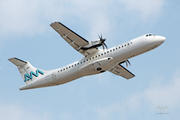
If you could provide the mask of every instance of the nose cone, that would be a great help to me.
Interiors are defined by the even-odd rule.
[[[153,43],[156,47],[162,44],[166,39],[165,37],[161,36],[156,36],[154,40],[153,39],[154,43]]]
[[[159,36],[158,38],[158,42],[159,41],[163,43],[166,39],[165,37],[161,36]]]

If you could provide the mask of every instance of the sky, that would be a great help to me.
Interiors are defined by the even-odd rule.
[[[0,120],[7,120],[70,120],[125,120],[132,119],[137,120],[141,119],[152,120],[180,120],[180,67],[179,63],[180,59],[180,43],[179,39],[180,17],[180,0],[125,0],[93,0],[89,1],[79,0],[74,1],[72,0],[33,0],[29,1],[21,0],[1,0],[0,3],[0,84]],[[137,76],[129,80],[120,77],[108,72],[96,75],[84,77],[59,86],[20,91],[19,88],[24,85],[23,80],[16,67],[8,59],[12,57],[16,57],[29,62],[34,66],[41,69],[48,70],[62,67],[84,57],[75,50],[60,37],[50,26],[51,22],[59,21],[89,41],[93,40],[98,38],[98,34],[102,34],[106,39],[106,43],[109,48],[133,39],[147,33],[154,33],[166,37],[166,41],[159,47],[151,51],[130,59],[131,65],[128,69]]]

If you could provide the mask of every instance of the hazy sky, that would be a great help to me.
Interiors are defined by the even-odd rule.
[[[72,0],[33,0],[29,1],[25,0],[0,0],[0,73],[1,77],[0,82],[0,120],[92,120],[127,120],[131,119],[136,120],[180,120],[180,63],[180,46],[179,34],[180,24],[180,0],[125,0],[93,0],[89,1],[79,0],[74,1]],[[98,34],[102,34],[107,39],[106,43],[109,48],[133,39],[147,33],[154,33],[166,37],[166,41],[159,47],[147,53],[141,55],[134,58],[130,59],[132,66],[127,68],[137,76],[133,79],[127,80],[108,72],[97,75],[85,77],[76,80],[59,86],[20,91],[19,87],[25,85],[17,68],[7,60],[12,57],[17,57],[23,60],[29,61],[35,67],[47,70],[58,68],[78,60],[84,57],[76,51],[59,36],[49,25],[54,21],[59,21],[86,39],[90,41],[98,38]],[[161,107],[167,107],[163,109],[167,114],[158,114]]]

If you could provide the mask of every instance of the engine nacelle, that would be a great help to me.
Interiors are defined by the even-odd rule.
[[[94,41],[90,41],[88,45],[81,47],[82,50],[86,50],[94,48],[99,47],[102,45],[100,40],[92,40]]]
[[[96,45],[101,43],[102,42],[98,39],[96,40],[90,41],[88,45],[85,47],[88,47]]]
[[[108,70],[112,67],[113,67],[114,63],[114,61],[112,57],[108,57],[100,59],[96,61],[94,61],[92,62],[84,65],[79,68],[79,73],[84,76],[97,74],[101,72],[104,72]]]

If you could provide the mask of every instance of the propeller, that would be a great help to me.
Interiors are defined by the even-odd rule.
[[[100,43],[103,48],[104,51],[105,47],[107,48],[105,49],[108,49],[107,45],[105,43],[106,39],[104,37],[104,40],[101,33],[101,36],[98,35],[101,43]]]
[[[126,60],[120,63],[121,64],[123,63],[126,62],[126,68],[128,68],[128,63],[131,67],[131,64],[129,60]]]
[[[131,64],[129,60],[124,61],[126,62],[126,68],[128,68],[128,63],[131,67]]]

